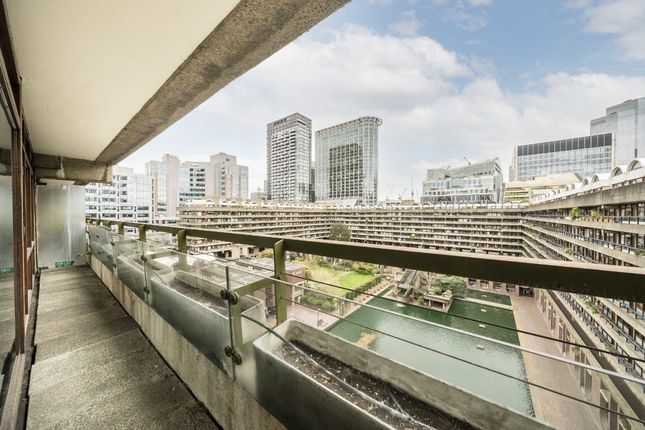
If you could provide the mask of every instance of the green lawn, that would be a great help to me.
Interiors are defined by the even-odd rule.
[[[347,288],[354,290],[367,283],[373,280],[376,276],[356,273],[351,272],[343,275],[339,278],[341,286]]]
[[[311,275],[312,283],[312,287],[334,295],[342,297],[346,295],[349,291],[323,284],[314,282],[314,280],[334,285],[338,285],[346,289],[354,290],[375,279],[376,275],[367,275],[354,272],[340,265],[335,268],[319,266],[313,259],[308,258],[301,261],[307,268]]]

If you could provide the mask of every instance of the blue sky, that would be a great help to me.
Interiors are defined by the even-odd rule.
[[[514,145],[589,134],[589,120],[602,115],[607,106],[645,95],[645,5],[644,0],[507,0],[356,0],[234,82],[120,164],[142,171],[145,161],[158,158],[164,153],[177,154],[182,160],[200,161],[221,150],[237,155],[240,161],[250,166],[250,191],[262,185],[265,173],[265,123],[296,111],[311,117],[315,130],[367,114],[382,117],[379,150],[379,197],[399,194],[405,186],[409,195],[411,180],[418,196],[427,167],[463,165],[465,156],[472,161],[499,156],[506,174]]]

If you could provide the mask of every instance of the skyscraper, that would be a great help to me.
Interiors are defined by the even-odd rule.
[[[530,180],[536,177],[561,173],[577,173],[584,177],[599,173],[609,172],[612,168],[613,152],[613,134],[603,134],[516,146],[513,150],[512,164],[510,170],[510,181],[523,181]]]
[[[300,113],[295,113],[281,119],[267,124],[267,191],[269,200],[309,201],[311,154],[311,120]]]
[[[207,195],[230,198],[248,198],[248,167],[237,164],[236,156],[220,152],[210,157],[210,167],[212,178],[208,180]]]
[[[316,132],[316,147],[315,192],[316,200],[330,200],[352,202],[359,204],[376,204],[378,196],[378,128],[382,123],[381,119],[373,117],[362,117],[357,119],[321,130]]]
[[[594,135],[596,134],[613,133],[615,137],[615,165],[621,165],[626,164],[635,158],[641,157],[645,157],[645,97],[629,100],[617,105],[606,108],[606,116],[595,119],[590,122],[590,134]]]

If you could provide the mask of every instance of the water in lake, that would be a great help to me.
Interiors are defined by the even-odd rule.
[[[362,307],[351,314],[346,321],[341,321],[328,330],[332,333],[353,342],[357,342],[376,352],[503,405],[528,415],[534,415],[528,384],[422,348],[424,346],[524,380],[526,376],[521,352],[510,347],[496,344],[484,339],[478,339],[462,334],[365,307]],[[406,315],[494,338],[508,343],[519,344],[517,334],[513,331],[489,326],[485,323],[494,323],[515,328],[512,311],[475,303],[458,300],[454,301],[448,314],[374,297],[368,304]],[[352,324],[349,320],[408,340],[422,346],[413,345]],[[483,321],[484,328],[477,322],[461,319],[456,316],[464,316]]]

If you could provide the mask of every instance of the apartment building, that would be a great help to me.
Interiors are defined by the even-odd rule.
[[[316,132],[316,149],[315,192],[316,200],[323,201],[349,202],[355,204],[373,205],[377,203],[378,195],[378,129],[382,124],[382,120],[374,117],[362,117],[357,119],[320,130]]]
[[[511,181],[504,184],[503,199],[503,203],[518,203],[523,202],[528,203],[548,194],[552,191],[567,189],[570,185],[581,182],[584,179],[576,173],[564,173],[540,176],[533,179],[524,181]]]
[[[179,177],[179,206],[183,206],[189,201],[202,199],[206,196],[207,182],[207,178],[209,175],[210,163],[204,162],[185,161],[181,163]]]
[[[152,178],[146,175],[134,173],[133,168],[121,167],[114,167],[112,181],[108,183],[89,183],[85,188],[85,212],[87,217],[99,219],[118,219],[149,223],[152,219]]]
[[[211,156],[209,169],[212,176],[207,182],[206,196],[210,196],[232,198],[248,198],[248,167],[237,164],[237,160],[236,156],[219,152],[219,153]]]
[[[153,160],[146,162],[145,167],[146,174],[152,178],[153,214],[153,222],[158,223],[162,223],[167,219],[174,219],[177,215],[176,209],[179,204],[179,195],[180,191],[179,186],[180,169],[181,163],[178,157],[168,154],[164,154],[160,160]]]
[[[267,194],[269,200],[309,201],[310,191],[310,174],[312,153],[311,142],[311,120],[300,113],[295,113],[267,124]]]

